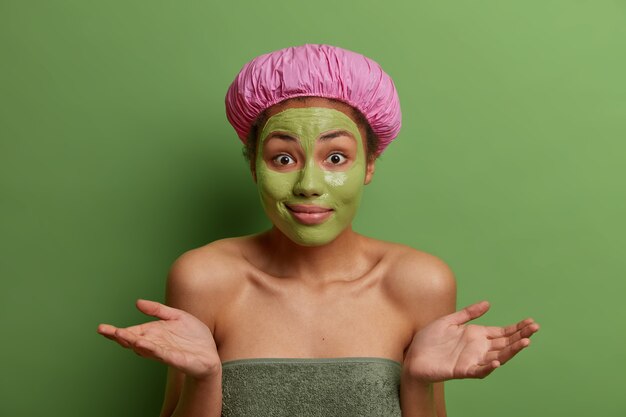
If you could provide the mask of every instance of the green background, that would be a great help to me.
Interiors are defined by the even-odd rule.
[[[368,187],[354,228],[367,235],[410,245],[442,257],[457,274],[460,306],[482,299],[491,300],[492,310],[479,322],[502,325],[532,315],[542,326],[530,349],[486,379],[447,382],[449,416],[626,416],[624,326],[626,214],[626,2],[620,0],[360,1],[55,1],[0,1],[0,311],[1,341],[0,416],[153,416],[159,413],[163,389],[165,366],[139,358],[95,333],[98,322],[130,325],[145,319],[133,308],[136,297],[163,300],[165,275],[171,262],[183,252],[219,238],[256,232],[268,226],[236,137],[224,114],[225,90],[244,63],[262,53],[302,43],[329,43],[362,53],[378,61],[397,83],[403,110],[403,131],[379,161],[373,183]]]

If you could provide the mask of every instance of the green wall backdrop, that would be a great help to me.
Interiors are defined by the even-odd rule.
[[[410,245],[435,254],[449,263],[458,278],[459,307],[486,298],[494,307],[480,323],[506,324],[531,315],[543,325],[531,348],[486,379],[447,382],[449,416],[626,416],[625,286],[626,255],[626,2],[622,0],[322,1],[63,1],[5,0],[0,3],[0,343],[0,416],[155,416],[161,405],[165,366],[139,358],[95,333],[100,321],[129,326],[145,318],[133,308],[136,297],[163,300],[165,275],[172,260],[185,251],[222,237],[252,233],[267,227],[236,136],[226,119],[223,104],[226,89],[243,64],[260,53],[302,43],[328,43],[357,51],[377,60],[394,79],[403,105],[404,129],[379,162],[373,183],[368,186],[355,228],[365,234]]]

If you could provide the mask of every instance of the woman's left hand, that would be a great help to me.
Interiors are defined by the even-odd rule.
[[[437,319],[416,333],[407,351],[403,366],[411,377],[424,382],[437,382],[451,379],[472,378],[483,378],[505,363],[531,343],[529,337],[539,330],[539,325],[529,318],[505,327],[496,327],[476,325],[466,323],[483,315],[490,307],[488,302],[483,301]]]

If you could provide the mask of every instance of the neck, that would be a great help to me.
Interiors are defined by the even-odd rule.
[[[326,283],[336,281],[346,281],[358,278],[371,267],[368,263],[363,250],[363,237],[348,227],[330,243],[318,246],[302,246],[293,242],[279,230],[275,227],[260,236],[264,250],[262,265],[263,270],[273,276],[296,279],[309,282]]]

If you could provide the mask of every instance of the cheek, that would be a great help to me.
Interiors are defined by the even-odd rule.
[[[291,195],[295,179],[295,175],[288,173],[276,173],[268,170],[264,170],[259,173],[257,179],[259,190],[263,197],[270,198],[274,200],[281,200],[286,198]]]
[[[348,178],[347,173],[343,172],[325,172],[324,177],[324,181],[331,187],[342,187],[347,182]]]
[[[365,177],[364,173],[354,170],[344,172],[329,172],[325,173],[325,180],[328,185],[328,188],[331,194],[339,201],[345,204],[352,203],[360,198],[361,192],[364,185],[364,181]]]

